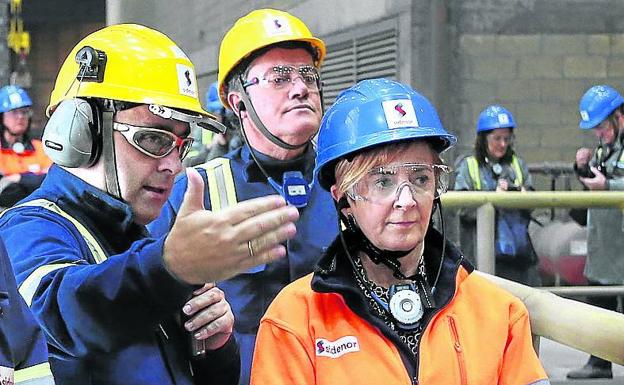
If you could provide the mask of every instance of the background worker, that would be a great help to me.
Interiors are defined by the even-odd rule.
[[[9,207],[32,192],[40,185],[52,162],[45,154],[41,141],[30,136],[32,111],[32,102],[25,90],[18,86],[11,85],[0,88],[0,176],[0,207]]]
[[[490,105],[480,113],[476,128],[476,137],[473,155],[463,158],[457,168],[454,190],[485,191],[494,191],[499,192],[532,190],[532,179],[525,161],[516,153],[513,147],[516,124],[512,114],[504,107],[497,105]],[[530,212],[525,210],[496,209],[496,226],[495,249],[496,258],[495,271],[498,276],[532,286],[539,286],[541,282],[537,268],[538,259],[528,233],[528,227],[530,220]],[[474,261],[476,242],[476,216],[474,208],[461,211],[460,218],[462,226],[461,243],[463,251]]]
[[[229,129],[223,134],[217,134],[213,136],[206,159],[208,161],[223,156],[231,151],[241,147],[243,144],[243,139],[240,133],[240,129],[238,119],[231,109],[226,109],[220,101],[218,87],[218,82],[214,82],[211,86],[207,94],[207,110],[219,117],[221,122]]]
[[[287,258],[255,267],[228,280],[217,283],[231,303],[235,317],[235,333],[241,348],[242,367],[240,384],[247,384],[256,335],[260,319],[277,293],[290,282],[312,271],[318,258],[337,233],[336,216],[331,198],[313,179],[315,152],[311,143],[318,130],[322,114],[321,85],[319,69],[325,54],[325,44],[313,36],[303,21],[285,12],[263,8],[240,18],[226,34],[220,46],[218,84],[221,101],[238,116],[245,144],[242,148],[197,167],[206,182],[205,207],[209,210],[218,211],[233,203],[279,192],[290,204],[299,207],[300,217],[297,223],[297,235],[286,243]],[[180,203],[187,185],[187,178],[183,177],[175,183],[175,187],[159,218],[148,227],[155,236],[167,233],[179,212]]]
[[[51,369],[60,384],[160,384],[164,385],[231,384],[238,382],[240,361],[232,334],[233,314],[221,291],[209,282],[225,279],[261,263],[267,263],[286,255],[280,243],[293,236],[298,212],[276,196],[246,202],[216,214],[203,210],[203,186],[197,173],[189,170],[189,187],[170,233],[149,239],[145,225],[157,217],[170,192],[176,175],[182,171],[182,161],[193,141],[188,137],[195,124],[218,132],[223,128],[200,106],[194,66],[180,48],[163,33],[136,24],[112,25],[88,35],[73,48],[60,69],[47,111],[52,114],[44,131],[43,142],[54,163],[42,185],[22,203],[5,212],[0,219],[0,232],[13,262],[20,292],[42,326],[49,345]],[[191,336],[202,343],[204,350],[191,355]]]
[[[579,127],[583,130],[592,130],[600,142],[595,149],[583,148],[577,150],[574,168],[580,181],[584,187],[592,191],[613,190],[624,191],[624,151],[622,130],[624,129],[624,99],[617,90],[607,85],[596,85],[587,90],[580,100],[579,105],[580,118]],[[624,237],[622,225],[624,218],[620,209],[610,208],[589,208],[587,214],[587,257],[584,273],[590,285],[624,285],[624,259],[620,256],[624,248]],[[571,379],[596,378],[612,378],[612,363],[595,356],[590,356],[589,360],[582,368],[571,371],[566,376]],[[590,304],[610,310],[617,310],[617,298],[613,296],[587,297]]]
[[[252,384],[286,385],[381,384],[465,384],[548,385],[548,379],[532,346],[528,312],[520,300],[474,273],[474,268],[445,237],[444,226],[440,232],[430,225],[436,211],[441,216],[440,194],[445,191],[448,171],[439,155],[455,143],[456,138],[445,130],[430,102],[408,86],[385,79],[364,80],[341,93],[323,119],[319,135],[316,174],[322,187],[332,192],[344,228],[322,257],[315,272],[287,286],[270,306],[260,325],[252,372]]]

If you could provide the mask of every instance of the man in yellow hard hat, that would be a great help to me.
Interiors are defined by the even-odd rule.
[[[202,179],[192,170],[188,173],[189,187],[172,230],[159,238],[148,238],[145,225],[158,215],[172,188],[174,177],[183,170],[181,162],[193,141],[187,136],[196,125],[219,132],[222,128],[200,107],[193,64],[174,42],[160,32],[142,26],[129,24],[110,26],[89,35],[77,44],[60,69],[47,111],[51,116],[41,140],[54,164],[40,188],[0,218],[0,232],[14,264],[20,292],[42,326],[48,341],[51,367],[59,384],[236,384],[240,365],[236,342],[232,337],[233,315],[222,291],[210,283],[286,255],[281,242],[294,235],[297,212],[278,197],[264,197],[215,214],[204,210]],[[192,349],[201,341],[201,349]]]
[[[221,44],[219,58],[218,88],[221,101],[238,116],[245,146],[197,167],[206,182],[205,207],[215,213],[234,203],[278,192],[292,205],[298,207],[301,216],[297,224],[297,235],[287,242],[287,258],[277,262],[264,264],[217,284],[226,294],[235,315],[235,333],[241,348],[241,384],[248,384],[254,345],[260,319],[277,293],[290,282],[312,271],[317,259],[338,233],[336,211],[329,194],[318,186],[312,175],[315,155],[312,139],[318,131],[323,111],[319,70],[326,53],[325,43],[313,36],[303,21],[288,13],[272,9],[260,9],[243,16],[226,33]],[[187,184],[187,178],[181,178],[176,184],[169,200],[159,218],[148,227],[154,235],[165,234],[180,214],[179,210]]]

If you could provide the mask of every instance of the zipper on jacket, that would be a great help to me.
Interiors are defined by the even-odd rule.
[[[460,376],[461,380],[461,384],[463,385],[467,384],[467,379],[466,372],[465,363],[462,346],[461,346],[457,329],[454,318],[450,315],[448,315],[449,328],[453,337],[453,346],[456,353],[457,358],[459,366]]]

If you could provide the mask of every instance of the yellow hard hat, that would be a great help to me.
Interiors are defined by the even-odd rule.
[[[277,43],[291,41],[300,41],[308,43],[317,51],[317,58],[316,67],[320,66],[326,54],[326,48],[323,41],[313,36],[307,26],[298,18],[286,12],[271,9],[256,10],[237,20],[233,27],[227,32],[222,41],[219,54],[219,63],[218,82],[219,96],[224,106],[231,108],[227,100],[227,86],[226,82],[231,71],[244,59],[252,53],[267,46]]]
[[[184,110],[211,117],[201,106],[198,96],[197,81],[193,64],[180,48],[170,39],[162,33],[144,26],[133,24],[121,24],[106,27],[87,36],[76,45],[64,62],[59,72],[46,112],[49,117],[54,108],[63,100],[77,97],[92,98],[101,98],[143,104],[154,104]]]

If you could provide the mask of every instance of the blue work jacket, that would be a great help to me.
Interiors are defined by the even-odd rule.
[[[30,384],[35,385],[54,384],[48,361],[48,353],[45,338],[38,324],[17,289],[13,271],[3,243],[0,241],[0,384]]]
[[[182,307],[195,288],[176,279],[166,269],[162,258],[164,237],[148,239],[145,227],[134,223],[131,206],[110,196],[57,166],[53,166],[39,189],[21,203],[44,199],[55,204],[66,216],[47,208],[34,206],[20,206],[7,211],[0,219],[0,232],[13,263],[20,291],[44,330],[47,339],[52,371],[59,384],[129,384],[190,385],[195,383],[191,373],[188,334],[181,325],[179,317]],[[207,371],[213,379],[203,384],[233,384],[238,380],[239,362],[236,343],[233,338],[222,348],[203,359],[191,363],[196,374]],[[93,236],[88,243],[84,234],[70,218],[78,221]],[[106,256],[95,256],[93,243],[97,243]]]
[[[241,378],[239,384],[248,384],[256,336],[261,319],[270,304],[281,289],[291,282],[312,272],[317,261],[338,233],[338,221],[335,207],[331,195],[315,182],[312,186],[308,205],[300,210],[300,218],[296,223],[297,235],[286,243],[287,257],[270,264],[257,266],[228,280],[216,283],[224,292],[235,316],[235,333],[241,349]],[[248,145],[224,155],[230,168],[235,190],[236,201],[239,202],[276,193],[251,157]],[[262,154],[256,153],[266,171],[280,184],[282,175],[284,171],[301,171],[307,181],[312,181],[315,153],[311,147],[298,159],[287,161],[278,161]],[[150,232],[157,237],[167,233],[174,222],[188,184],[186,175],[182,175],[175,183],[171,196],[163,208],[160,217],[148,225]],[[206,168],[201,165],[196,167],[203,179],[206,187],[204,195],[205,208],[211,211],[212,205]]]

